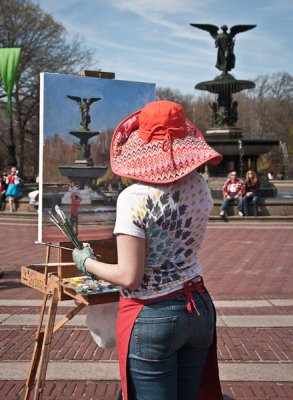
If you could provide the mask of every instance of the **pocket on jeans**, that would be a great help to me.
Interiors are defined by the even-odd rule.
[[[137,317],[133,330],[135,349],[136,356],[143,359],[154,360],[162,359],[171,348],[174,339],[175,329],[177,318],[176,316],[167,316],[169,317],[143,318]]]

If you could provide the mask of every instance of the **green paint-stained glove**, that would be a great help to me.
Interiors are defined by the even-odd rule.
[[[96,258],[91,247],[89,245],[85,245],[83,249],[82,250],[74,249],[72,255],[73,253],[73,260],[76,266],[82,273],[82,274],[87,275],[93,277],[92,274],[87,271],[85,264],[86,259],[89,258],[96,260]]]

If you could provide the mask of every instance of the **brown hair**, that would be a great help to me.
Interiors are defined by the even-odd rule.
[[[255,172],[251,170],[248,170],[246,174],[245,181],[247,183],[251,183],[249,184],[255,185],[258,181],[258,180],[257,176]],[[252,174],[252,177],[250,177],[250,174]]]

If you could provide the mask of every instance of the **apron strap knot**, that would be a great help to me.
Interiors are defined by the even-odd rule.
[[[188,281],[184,283],[183,292],[186,297],[186,303],[187,311],[190,313],[196,312],[199,317],[200,313],[197,308],[195,301],[193,297],[193,292],[195,292],[199,294],[204,301],[208,309],[209,309],[207,302],[203,293],[204,287],[202,279],[200,281],[196,281],[196,282],[192,281]]]

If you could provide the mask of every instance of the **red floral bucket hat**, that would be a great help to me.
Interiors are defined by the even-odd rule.
[[[137,111],[126,118],[119,124],[113,135],[110,152],[111,156],[111,168],[115,174],[137,180],[152,183],[162,183],[174,182],[207,162],[217,165],[223,157],[207,144],[202,135],[193,123],[185,117],[183,109],[179,104],[168,101],[155,101],[147,104],[142,110]]]

